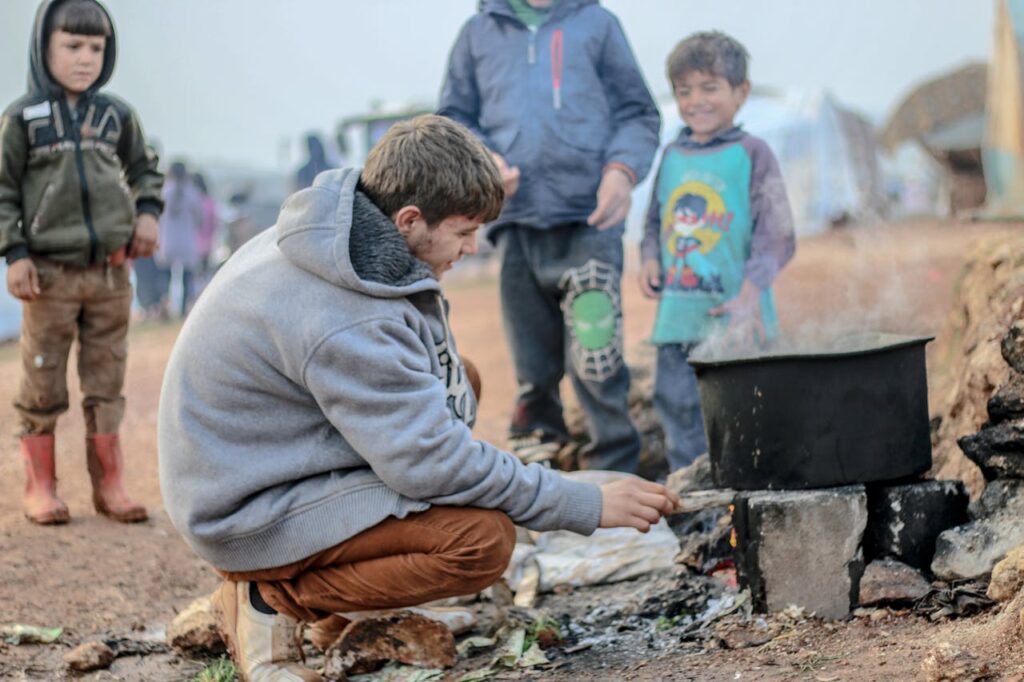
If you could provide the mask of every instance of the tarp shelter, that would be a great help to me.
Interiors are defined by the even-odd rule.
[[[1024,0],[996,0],[996,22],[991,67],[988,74],[986,108],[988,116],[984,132],[983,159],[988,194],[985,213],[997,217],[1024,217],[1024,86],[1021,49],[1024,42]]]
[[[986,120],[985,107],[988,67],[983,63],[969,63],[953,71],[931,79],[915,87],[897,107],[887,123],[882,135],[883,143],[893,153],[903,144],[912,141],[921,145],[943,168],[947,177],[945,182],[948,206],[951,212],[979,207],[985,200],[985,179],[982,171],[981,150]]]
[[[818,234],[837,222],[872,220],[885,209],[885,192],[880,164],[879,147],[871,123],[841,104],[830,93],[823,91],[775,93],[755,90],[737,115],[737,121],[745,130],[766,140],[779,161],[793,210],[798,235]],[[629,234],[637,238],[641,235],[654,174],[654,170],[637,189],[629,221]],[[670,96],[659,101],[663,124],[662,144],[667,144],[678,136],[682,125],[675,102]]]

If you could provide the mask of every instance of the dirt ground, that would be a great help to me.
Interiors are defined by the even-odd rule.
[[[97,516],[91,508],[83,445],[84,434],[82,414],[74,407],[60,423],[57,438],[60,493],[71,509],[72,524],[46,529],[27,523],[20,514],[20,496],[23,479],[15,438],[16,418],[11,403],[17,387],[20,363],[15,345],[0,346],[0,429],[7,452],[0,463],[0,622],[65,627],[61,643],[50,646],[0,644],[0,679],[62,679],[61,654],[81,641],[114,637],[159,639],[166,624],[194,598],[211,591],[218,582],[213,572],[194,556],[179,537],[161,507],[156,458],[156,415],[162,372],[179,326],[142,324],[132,330],[126,391],[128,406],[123,431],[130,491],[150,508],[151,521],[126,527]],[[801,241],[796,258],[780,277],[776,290],[783,332],[804,333],[812,326],[835,326],[938,335],[950,308],[955,283],[968,247],[985,236],[1020,229],[1021,225],[918,222],[886,226],[843,228]],[[540,679],[848,680],[915,679],[927,652],[943,641],[955,641],[993,617],[989,614],[969,620],[935,624],[910,616],[852,620],[846,623],[799,625],[788,638],[770,647],[704,652],[668,651],[590,651],[536,677]],[[502,334],[497,291],[492,278],[461,276],[449,284],[453,326],[462,352],[477,362],[486,383],[476,431],[480,437],[503,444],[507,416],[514,394],[514,378]],[[204,664],[168,653],[118,658],[111,669],[85,679],[158,680],[191,679]],[[627,348],[642,345],[653,318],[654,304],[642,299],[630,275],[624,287]],[[994,668],[1008,679],[1021,674],[1024,656],[1017,647],[990,651]],[[932,378],[942,373],[929,355]],[[81,398],[72,380],[72,406]]]

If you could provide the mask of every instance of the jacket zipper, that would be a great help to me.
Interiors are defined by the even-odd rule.
[[[52,199],[54,188],[54,183],[49,183],[45,188],[41,198],[29,230],[30,234],[36,235],[42,225],[42,218]]]
[[[61,100],[61,106],[67,113],[70,124],[70,132],[74,145],[76,167],[79,177],[83,217],[89,236],[89,254],[88,265],[95,264],[96,259],[98,240],[92,218],[91,211],[90,195],[84,165],[84,157],[81,146],[81,137],[80,124],[76,116],[72,114],[65,98]]]
[[[561,93],[563,72],[564,50],[564,34],[562,28],[558,28],[553,31],[551,43],[551,63],[553,94],[553,107],[557,110],[561,109],[562,102]]]
[[[534,64],[536,61],[536,43],[537,27],[528,27],[529,34],[528,45],[528,64]]]

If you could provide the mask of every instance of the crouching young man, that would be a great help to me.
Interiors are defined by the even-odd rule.
[[[633,478],[600,487],[568,480],[537,464],[528,465],[470,434],[477,404],[448,326],[439,279],[463,255],[475,253],[478,225],[499,215],[503,199],[502,179],[489,154],[467,130],[446,118],[424,116],[393,126],[368,156],[365,169],[329,171],[284,203],[277,225],[250,241],[220,270],[185,322],[166,370],[159,415],[160,476],[163,495],[171,519],[194,550],[226,579],[213,600],[229,649],[244,679],[321,679],[302,665],[294,631],[301,621],[336,630],[340,612],[402,607],[483,589],[503,574],[514,544],[513,522],[537,530],[564,528],[588,535],[597,527],[629,526],[645,530],[676,505],[678,497],[656,484]]]

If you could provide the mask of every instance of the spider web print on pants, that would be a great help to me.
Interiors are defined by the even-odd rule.
[[[566,293],[562,303],[563,316],[570,335],[570,357],[578,377],[584,380],[603,381],[617,373],[623,363],[622,345],[621,304],[618,282],[620,275],[618,270],[605,263],[592,259],[582,266],[565,271],[559,282],[559,287]]]

